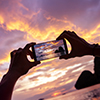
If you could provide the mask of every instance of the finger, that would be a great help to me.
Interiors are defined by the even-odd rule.
[[[63,34],[66,34],[68,32],[66,30],[64,31],[59,35],[61,36],[58,36],[58,38],[56,40],[62,39]],[[63,38],[64,38],[64,37],[63,36]]]
[[[68,35],[72,37],[75,36],[77,36],[75,32],[73,30],[72,32],[68,31],[65,30],[57,39],[68,38],[63,36],[65,36]]]
[[[30,55],[32,59],[35,57],[33,53],[34,52],[32,52],[29,50],[28,49],[27,55]]]
[[[24,47],[23,51],[25,52],[25,55],[30,55],[32,59],[34,58],[32,52],[28,49],[37,43],[32,43],[34,42],[28,44]]]
[[[16,54],[21,53],[19,52],[23,52],[21,51],[24,49],[20,48],[16,51]]]
[[[62,39],[66,38],[72,46],[74,38],[75,37],[70,36],[68,33],[64,33],[57,39]]]
[[[67,31],[64,31],[57,39],[57,40],[61,39],[66,38],[66,39],[70,36]]]
[[[21,48],[17,49],[19,50],[13,50],[10,54],[12,58],[18,51],[22,50],[22,48]]]
[[[58,40],[62,38],[67,38],[63,36],[66,35],[68,35],[72,37],[76,37],[75,36],[79,37],[74,31],[70,32],[71,31],[66,31],[66,30],[56,39]]]
[[[66,34],[70,35],[72,37],[79,37],[74,31],[70,32],[72,31],[67,31]]]
[[[31,68],[41,63],[40,61],[36,61],[34,62],[30,62],[30,68]]]
[[[23,49],[21,48],[19,48],[18,51]]]
[[[69,30],[69,34],[72,36],[73,34],[73,36],[77,36],[78,38],[78,36],[74,31],[70,32]]]
[[[10,54],[11,58],[12,57],[16,54],[17,50],[13,50]]]
[[[33,42],[28,44],[24,47],[24,50],[28,50],[31,46],[36,44],[37,43]]]
[[[34,66],[40,64],[42,62],[38,61],[35,61],[34,64]]]
[[[75,57],[72,52],[69,54],[67,54],[62,56],[61,55],[59,59],[66,59]]]
[[[69,55],[62,55],[64,56],[60,56],[59,59],[68,59],[69,57]]]
[[[11,65],[15,57],[17,50],[13,50],[10,54],[11,58]]]

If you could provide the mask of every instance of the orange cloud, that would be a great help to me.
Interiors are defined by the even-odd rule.
[[[84,7],[82,10],[77,8],[78,7],[70,6],[71,8],[66,9],[68,6],[62,1],[65,6],[61,7],[61,8],[57,5],[55,5],[52,12],[52,9],[49,13],[48,5],[43,5],[47,7],[47,9],[43,9],[42,6],[38,5],[34,5],[32,4],[31,6],[26,3],[25,4],[20,2],[20,0],[16,1],[16,0],[12,2],[12,0],[10,0],[10,3],[4,2],[5,5],[7,3],[8,3],[6,9],[4,4],[0,15],[0,28],[4,29],[3,35],[5,35],[4,38],[8,43],[8,40],[12,40],[12,37],[8,39],[6,33],[11,35],[11,34],[15,34],[18,36],[23,32],[22,37],[24,37],[25,42],[26,41],[34,41],[38,43],[39,42],[45,41],[54,40],[65,30],[75,31],[77,34],[86,40],[91,43],[95,43],[96,42],[100,43],[100,37],[99,39],[100,33],[100,24],[94,26],[96,27],[90,27],[90,29],[83,28],[82,26],[88,27],[90,23],[86,23],[82,21],[80,21],[84,18],[81,16],[85,15],[86,16],[85,10],[86,12],[88,10]],[[35,95],[39,93],[42,93],[50,89],[52,89],[56,87],[62,86],[66,84],[72,83],[77,78],[79,74],[83,69],[84,65],[85,65],[87,70],[88,64],[91,59],[85,59],[77,58],[69,60],[61,60],[53,58],[43,61],[42,61],[41,65],[38,66],[30,70],[30,72],[25,76],[21,77],[17,85],[21,86],[17,88],[15,92],[16,94],[16,91],[20,93],[21,93],[21,91],[26,89],[27,90],[26,94],[29,96],[28,94]],[[0,61],[3,64],[10,61],[10,56],[6,54],[6,57],[2,58]],[[18,39],[20,38],[18,37],[17,39],[15,44],[12,42],[12,48],[16,48],[13,45],[21,46]],[[59,91],[53,92],[53,96],[61,95],[60,88]],[[58,8],[59,10],[60,11],[53,12],[57,9],[54,9],[54,8]],[[71,50],[69,43],[68,44],[69,50]],[[51,2],[51,0],[47,1],[42,2],[44,3],[45,2]],[[17,30],[17,31],[20,31],[16,33],[13,33]],[[3,46],[7,45],[4,42]],[[83,65],[82,65],[84,62],[88,62]],[[75,3],[71,3],[71,1],[69,2],[73,5]],[[39,7],[39,8],[36,12],[35,10]],[[87,4],[87,8],[91,6],[90,5],[88,6]],[[25,93],[26,92],[23,92],[23,97]],[[76,24],[78,23],[82,24],[80,25]],[[33,89],[34,91],[35,94],[33,94]],[[41,3],[39,1],[37,4]],[[1,75],[3,73],[0,73],[0,77]],[[73,11],[72,7],[74,7]],[[66,88],[66,90],[68,89],[70,88]],[[39,6],[36,8],[34,7]],[[87,18],[88,16],[83,19]],[[89,1],[88,4],[90,4]],[[62,8],[65,7],[65,9]],[[80,3],[79,1],[78,4]],[[84,13],[81,12],[83,11]],[[91,22],[93,21],[92,19]],[[21,84],[22,86],[19,85]]]
[[[16,30],[25,31],[29,29],[29,25],[24,23],[23,21],[18,20],[14,22],[9,22],[7,25],[7,30],[11,31],[12,30]]]
[[[99,32],[100,34],[100,24],[97,25],[97,26],[89,31],[87,29],[83,30],[80,28],[79,27],[76,31],[76,33],[90,43],[95,43],[96,42],[100,43],[100,40],[95,40],[96,36],[97,37],[99,38],[100,36]]]

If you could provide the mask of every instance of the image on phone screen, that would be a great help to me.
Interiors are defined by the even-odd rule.
[[[66,46],[64,42],[64,40],[57,40],[55,41],[51,41],[38,44],[34,45],[33,49],[34,49],[35,56],[35,60],[38,61],[44,60],[52,58],[61,56],[67,54],[66,51]]]

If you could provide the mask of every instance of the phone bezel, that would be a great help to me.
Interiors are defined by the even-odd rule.
[[[32,46],[33,56],[34,56],[34,60],[37,61],[35,50],[34,48],[35,45]],[[65,46],[66,54],[68,54],[68,49],[67,48],[66,42],[65,39],[60,39],[63,40],[64,46]],[[59,41],[59,40],[47,41],[47,42],[43,42],[38,44],[42,44],[42,43],[48,43],[48,42]],[[51,58],[49,58],[50,60]],[[41,62],[42,60],[40,60]],[[37,44],[36,44],[37,45]],[[54,58],[55,58],[55,57]]]

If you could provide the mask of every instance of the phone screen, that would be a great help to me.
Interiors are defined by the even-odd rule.
[[[58,40],[46,42],[37,44],[32,47],[35,57],[35,60],[38,61],[44,60],[52,58],[57,57],[64,55],[68,54],[67,53],[66,50],[67,52],[67,48],[64,40],[62,39],[63,40]]]

